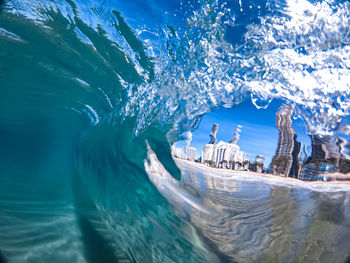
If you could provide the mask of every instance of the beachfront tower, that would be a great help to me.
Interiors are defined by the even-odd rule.
[[[240,134],[242,126],[240,125],[238,125],[235,129],[233,134],[233,138],[230,142],[230,144],[237,144],[238,141],[240,137]]]
[[[311,141],[312,151],[311,156],[307,158],[303,165],[302,170],[302,176],[306,179],[313,179],[313,177],[317,176],[321,173],[323,174],[339,172],[339,168],[340,160],[342,156],[342,150],[339,144],[339,140],[337,137],[329,135],[319,136],[321,135],[310,135]]]
[[[264,170],[264,165],[265,157],[261,155],[257,155],[255,158],[255,162],[251,165],[251,170],[255,172],[262,173]]]
[[[299,171],[299,156],[301,148],[301,143],[296,140],[297,136],[291,126],[292,124],[291,115],[293,110],[290,106],[286,105],[282,105],[279,109],[276,115],[276,126],[279,131],[279,135],[278,144],[275,154],[270,165],[270,171],[274,174],[297,178]]]
[[[210,140],[209,144],[215,144],[217,140],[216,137],[216,136],[218,129],[218,125],[219,124],[215,123],[212,128],[211,133],[210,131],[210,136],[211,140]]]
[[[188,131],[186,135],[187,138],[185,146],[185,153],[188,159],[190,159],[190,150],[189,152],[191,142],[192,140],[192,135],[191,131]]]

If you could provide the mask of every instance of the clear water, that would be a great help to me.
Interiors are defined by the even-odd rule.
[[[312,147],[310,138],[343,138],[346,159],[350,102],[350,28],[349,23],[350,7],[347,1],[308,1],[304,0],[268,1],[225,1],[221,0],[195,1],[153,1],[5,0],[0,3],[0,262],[282,262],[348,262],[350,254],[349,225],[349,190],[346,184],[324,185],[317,183],[292,182],[245,175],[236,176],[203,170],[172,158],[170,146],[190,130],[198,134],[198,142],[209,140],[207,124],[213,119],[240,125],[261,141],[271,137],[271,143],[260,143],[241,136],[241,148],[254,153],[262,153],[273,158],[278,134],[275,124],[276,113],[282,103],[293,109],[293,127],[301,142]],[[305,156],[312,155],[312,149],[306,147]],[[222,140],[228,140],[222,132]]]

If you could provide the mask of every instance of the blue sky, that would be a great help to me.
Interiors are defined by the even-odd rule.
[[[250,100],[247,100],[242,104],[229,109],[221,108],[207,114],[203,117],[198,128],[192,132],[193,136],[191,146],[197,148],[197,157],[199,157],[205,144],[207,144],[210,140],[209,134],[214,123],[218,123],[219,127],[217,135],[217,143],[221,140],[228,142],[232,139],[234,130],[238,124],[242,126],[240,139],[237,143],[243,151],[251,154],[253,161],[258,153],[266,157],[265,166],[269,165],[277,147],[279,131],[276,127],[276,113],[279,107],[283,103],[280,101],[272,101],[267,109],[258,109],[252,104]],[[305,132],[305,125],[302,119],[293,120],[293,127],[298,136],[298,141],[301,141],[303,145],[310,146],[310,141],[309,137]],[[177,147],[183,148],[185,144],[184,140],[177,143]]]

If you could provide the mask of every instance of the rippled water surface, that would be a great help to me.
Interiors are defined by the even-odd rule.
[[[185,173],[180,186],[189,190],[188,195],[195,200],[199,200],[207,210],[207,214],[188,211],[188,220],[194,225],[206,244],[210,247],[216,248],[223,261],[254,262],[303,262],[317,260],[324,262],[331,261],[346,262],[348,258],[349,245],[346,241],[350,231],[349,218],[350,214],[349,205],[349,187],[314,185],[304,185],[295,183],[285,184],[280,180],[257,178],[248,175],[233,177],[223,173],[208,172],[184,163]]]
[[[349,147],[350,77],[350,6],[347,1],[325,0],[310,1],[304,0],[178,0],[174,1],[66,0],[0,0],[0,262],[350,262],[350,211],[348,182],[350,169]],[[192,143],[198,148],[194,160],[202,156],[201,149],[210,142],[231,142],[254,158],[212,161],[188,162],[189,155],[174,156],[174,143],[185,147],[190,130],[193,134]],[[343,180],[329,183],[304,182],[300,180]],[[218,123],[219,130],[209,135],[213,123]]]

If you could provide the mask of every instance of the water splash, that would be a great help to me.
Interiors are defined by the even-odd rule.
[[[286,2],[285,8],[276,13],[271,10],[264,15],[257,16],[257,22],[244,25],[246,32],[240,41],[232,43],[228,42],[228,25],[238,26],[235,18],[239,15],[233,15],[228,5],[219,1],[210,1],[202,5],[201,9],[187,19],[187,28],[180,40],[175,52],[171,51],[158,61],[156,78],[153,82],[142,85],[133,93],[133,100],[131,104],[136,103],[145,118],[140,117],[141,126],[145,126],[148,114],[155,118],[153,113],[157,112],[159,121],[165,122],[177,115],[191,119],[219,106],[229,107],[244,100],[250,93],[253,103],[258,107],[266,107],[273,98],[282,99],[291,104],[295,104],[297,113],[307,122],[309,133],[329,134],[337,128],[343,117],[349,115],[349,50],[349,28],[346,23],[350,8],[348,3],[322,2],[311,3],[307,1],[290,0]],[[169,34],[168,38],[180,38],[175,34]]]

